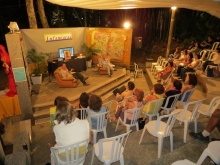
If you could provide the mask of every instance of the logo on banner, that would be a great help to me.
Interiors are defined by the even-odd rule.
[[[72,40],[72,38],[73,38],[71,33],[59,33],[55,34],[44,34],[44,38],[46,42],[51,42],[65,40]]]

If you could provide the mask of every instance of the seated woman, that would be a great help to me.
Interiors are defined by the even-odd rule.
[[[179,58],[177,59],[173,59],[174,66],[175,68],[179,66],[179,64],[185,62],[187,59],[188,51],[186,49],[182,51],[181,50],[181,54]]]
[[[146,113],[152,114],[153,112],[154,111],[149,111],[147,112],[149,104],[148,106],[148,102],[150,102],[148,101],[155,100],[163,98],[164,88],[162,84],[156,83],[158,84],[154,84],[153,88],[150,93],[151,94],[148,94],[144,100],[146,103],[143,108],[142,113],[140,117],[142,118],[146,118]],[[155,104],[151,104],[150,106],[151,106],[150,110],[153,110],[155,106]]]
[[[181,78],[184,82],[185,81],[186,73],[187,72],[194,72],[195,70],[198,66],[200,62],[199,63],[200,55],[199,54],[195,54],[194,59],[190,64],[185,67],[181,69],[180,74],[180,80]]]
[[[99,66],[107,70],[109,77],[111,77],[112,73],[112,72],[114,69],[114,65],[110,63],[110,60],[108,58],[109,54],[108,56],[108,52],[105,56],[103,53],[102,58],[100,58],[99,62]]]
[[[186,60],[182,63],[184,64],[178,66],[177,71],[177,76],[180,76],[181,69],[185,67],[190,64],[193,60],[193,54],[191,53],[190,52],[187,56]]]
[[[82,93],[81,94],[79,100],[79,105],[75,107],[78,109],[83,108],[87,108],[89,105],[88,101],[90,96],[89,95],[88,93],[84,92]],[[81,110],[78,110],[78,118],[81,119],[82,119],[81,113],[82,115]]]
[[[116,93],[116,101],[119,102],[120,102],[125,98],[129,97],[133,95],[133,91],[135,87],[135,84],[131,81],[130,80],[126,86],[126,90],[121,93],[118,89],[117,91],[118,88],[112,92],[115,93]]]
[[[93,115],[106,112],[106,108],[102,106],[103,103],[100,97],[94,94],[92,94],[89,99],[89,105],[87,109],[88,116],[91,115]],[[92,129],[96,129],[97,127],[97,120],[95,118],[91,118],[91,125]]]
[[[188,85],[183,86],[181,90],[181,93],[183,93],[188,90],[191,89],[195,88],[195,85],[196,87],[198,80],[197,82],[197,78],[195,74],[187,74],[185,81],[187,84]]]
[[[161,82],[161,79],[165,80],[170,74],[173,70],[174,69],[173,64],[173,62],[171,61],[169,61],[166,67],[164,68],[166,69],[161,70],[163,71],[158,72],[158,78],[157,82]]]
[[[119,118],[120,117],[123,121],[124,119],[124,112],[129,109],[137,108],[141,108],[143,106],[142,102],[143,100],[144,94],[143,90],[135,88],[137,89],[134,90],[133,97],[127,100],[125,104],[125,106],[118,106],[117,113],[116,111],[115,116],[111,117],[111,120],[115,121],[114,120]],[[131,122],[132,114],[133,113],[127,113],[126,119],[126,123],[129,124]]]
[[[59,102],[57,106],[57,112],[56,119],[58,123],[58,124],[54,126],[53,131],[55,135],[55,139],[56,143],[55,146],[62,146],[67,145],[80,141],[88,139],[90,136],[90,128],[89,124],[87,120],[81,120],[76,117],[76,113],[73,107],[69,102],[65,101],[61,102]]]
[[[200,46],[198,42],[196,42],[194,47],[188,50],[188,53],[193,53],[193,55],[198,54],[199,54],[201,50]]]
[[[205,40],[199,45],[204,49],[211,49],[212,45],[214,42],[211,36],[208,36],[207,40]]]
[[[69,102],[69,101],[66,97],[58,96],[57,96],[54,101],[54,106],[49,108],[51,109],[49,110],[50,112],[50,127],[53,127],[57,122],[56,120],[55,122],[56,114],[56,106],[57,106],[59,102],[65,101]]]
[[[181,54],[180,48],[178,47],[177,46],[174,53],[169,55],[168,57],[173,60],[175,59],[179,59]]]

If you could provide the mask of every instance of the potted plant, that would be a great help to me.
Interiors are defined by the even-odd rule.
[[[83,42],[82,49],[85,53],[86,63],[87,63],[87,67],[91,67],[92,63],[92,59],[93,55],[97,55],[97,53],[101,53],[101,50],[100,49],[96,49],[94,48],[95,44],[94,42],[91,46],[89,46],[84,43]]]
[[[51,54],[47,53],[39,53],[34,49],[32,49],[27,52],[28,63],[30,64],[33,63],[34,65],[34,70],[31,76],[31,78],[34,86],[36,84],[41,84],[42,80],[42,72],[40,66],[41,64],[45,62],[45,58]]]

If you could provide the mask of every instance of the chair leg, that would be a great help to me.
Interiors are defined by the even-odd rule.
[[[170,149],[172,153],[173,151],[173,134],[174,133],[170,132]]]
[[[126,131],[129,132],[130,130],[130,126],[126,126]]]
[[[119,118],[117,122],[117,123],[116,127],[115,132],[117,131],[120,120],[119,122],[120,118]]]
[[[153,120],[152,119],[152,116],[149,116],[149,121]]]
[[[143,138],[146,128],[145,126],[147,125],[145,125],[143,129],[143,130],[140,140],[139,139],[139,144],[141,144]]]
[[[107,139],[106,127],[103,131],[105,139],[106,137]]]
[[[206,148],[203,152],[199,159],[198,160],[196,164],[199,165],[203,164],[202,163],[208,155],[208,148]]]
[[[120,157],[120,165],[124,165],[124,159],[123,155],[121,156]]]
[[[139,126],[137,121],[136,123],[136,128],[137,132],[139,130]]]
[[[194,122],[194,132],[197,133],[197,119],[195,119]]]
[[[158,158],[162,157],[161,156],[163,143],[163,137],[158,137]]]
[[[93,132],[93,146],[96,142],[97,138],[97,132]]]
[[[93,148],[91,161],[91,165],[93,164],[94,157],[95,151],[94,150],[94,146]],[[94,145],[94,144],[93,143],[93,145]]]
[[[186,120],[184,123],[184,143],[186,143],[187,136],[188,126],[188,122]]]

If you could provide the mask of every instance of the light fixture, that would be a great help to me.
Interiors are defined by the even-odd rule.
[[[19,29],[17,22],[10,22],[9,26],[7,27],[9,28],[11,33],[13,33],[20,30]]]
[[[176,6],[172,6],[171,8],[172,10],[176,10],[178,8]]]
[[[129,22],[125,22],[124,24],[124,28],[128,29],[130,27],[130,23]]]

